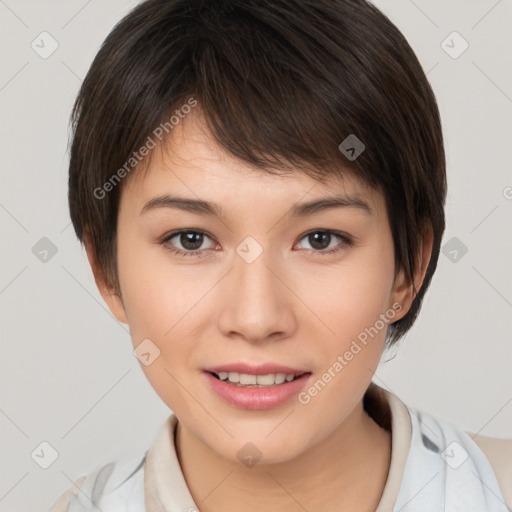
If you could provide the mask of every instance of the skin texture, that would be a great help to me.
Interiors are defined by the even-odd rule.
[[[188,485],[200,511],[240,510],[249,511],[349,510],[372,511],[377,506],[385,484],[390,462],[390,433],[377,425],[363,410],[362,399],[380,359],[386,337],[384,328],[305,406],[294,397],[283,406],[268,410],[241,410],[221,400],[205,383],[203,368],[230,362],[276,362],[312,372],[311,385],[348,349],[355,338],[397,302],[403,307],[393,320],[405,315],[413,298],[411,285],[400,272],[395,282],[393,242],[382,195],[347,176],[324,185],[296,171],[285,177],[268,176],[227,154],[212,139],[196,110],[174,129],[165,146],[155,149],[147,172],[128,176],[119,207],[117,251],[121,297],[116,296],[105,282],[87,243],[86,248],[99,290],[116,318],[129,325],[134,347],[149,337],[162,353],[150,366],[141,366],[154,389],[179,419],[176,441],[180,463]],[[222,217],[200,215],[169,208],[158,208],[139,214],[147,201],[165,192],[221,204]],[[335,193],[357,195],[371,206],[371,215],[355,207],[334,208],[299,219],[289,213],[294,203],[329,197]],[[198,256],[172,254],[171,247],[187,250],[179,236],[161,245],[164,236],[177,229],[206,231]],[[237,254],[236,247],[248,236],[255,238],[264,252],[250,264]],[[345,232],[356,239],[351,247],[334,235],[320,247],[307,235],[311,230]],[[241,463],[236,453],[249,441],[263,454],[257,464],[250,468]],[[419,289],[430,256],[431,240],[425,242],[422,265],[414,278]],[[319,254],[337,246],[341,249],[334,254]]]

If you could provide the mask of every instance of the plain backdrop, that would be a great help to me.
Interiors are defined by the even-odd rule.
[[[0,511],[45,511],[80,474],[127,453],[148,448],[170,412],[147,382],[133,353],[127,326],[118,323],[108,311],[97,290],[84,252],[75,238],[67,210],[68,119],[73,100],[93,58],[109,31],[137,2],[125,0],[44,0],[0,0],[1,65],[0,90],[2,151],[0,201],[1,248],[0,287],[1,344],[0,449]],[[444,129],[448,175],[447,226],[438,268],[417,323],[395,352],[386,354],[373,380],[396,394],[406,403],[485,436],[512,437],[512,235],[512,68],[512,0],[382,0],[375,2],[403,32],[420,59],[438,99]],[[59,456],[46,470],[32,454],[50,450],[48,442]],[[44,36],[46,52],[56,43],[57,49],[45,59],[31,45]]]

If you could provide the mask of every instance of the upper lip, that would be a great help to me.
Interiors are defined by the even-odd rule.
[[[273,363],[249,364],[240,362],[238,363],[229,363],[212,367],[206,368],[205,371],[217,374],[221,372],[234,372],[252,375],[259,375],[276,374],[278,373],[299,375],[305,373],[310,373],[306,370],[300,369]]]

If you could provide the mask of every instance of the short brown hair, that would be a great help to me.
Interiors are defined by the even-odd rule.
[[[194,98],[218,144],[240,159],[271,174],[297,170],[321,181],[326,177],[347,172],[383,193],[394,241],[396,274],[402,268],[411,280],[419,261],[422,243],[428,230],[433,234],[433,249],[425,277],[406,316],[389,326],[387,344],[392,345],[408,331],[415,320],[437,264],[445,222],[444,207],[446,192],[445,157],[440,117],[435,97],[420,63],[403,35],[384,14],[366,0],[147,0],[138,5],[114,27],[97,54],[81,86],[71,115],[72,131],[69,173],[69,207],[74,229],[82,244],[86,234],[107,281],[120,296],[116,259],[116,235],[117,213],[123,182],[99,198],[97,190],[115,175],[159,127],[168,122],[173,111]],[[365,150],[353,161],[337,147],[352,133],[365,145]]]

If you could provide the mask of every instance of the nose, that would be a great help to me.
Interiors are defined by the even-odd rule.
[[[286,281],[286,274],[275,261],[271,261],[272,257],[269,251],[264,251],[253,261],[249,262],[235,254],[234,266],[226,278],[222,292],[221,309],[218,319],[219,328],[225,337],[242,339],[252,343],[257,343],[269,340],[275,341],[293,336],[297,327],[296,307],[298,302]]]

